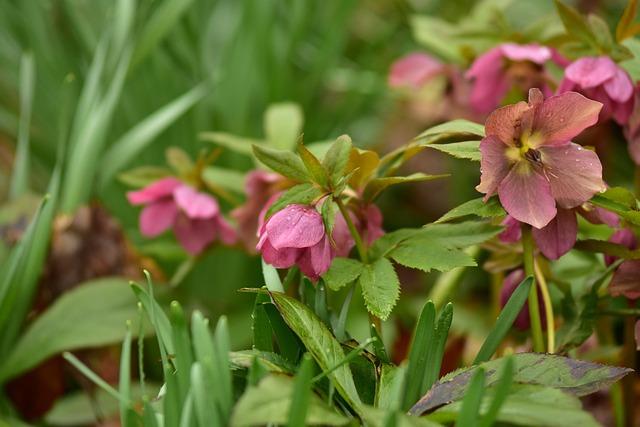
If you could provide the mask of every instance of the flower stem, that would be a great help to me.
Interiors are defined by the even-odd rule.
[[[626,316],[624,319],[624,339],[622,353],[622,365],[636,370],[636,355],[637,353],[635,337],[635,328],[636,318],[633,316]],[[632,374],[622,379],[622,384],[625,412],[625,426],[631,427],[635,425],[635,406],[637,403],[635,400],[635,385],[636,375]],[[631,300],[628,304],[632,305]]]
[[[350,216],[347,209],[340,198],[334,198],[335,201],[343,217],[354,240],[360,258],[363,263],[367,263],[368,259],[367,253],[367,249],[363,242],[361,237]]]
[[[534,258],[534,269],[537,283],[539,284],[544,303],[545,313],[547,324],[547,353],[554,353],[555,347],[555,324],[553,308],[548,287],[544,276],[538,264]]]
[[[534,263],[534,244],[531,231],[531,225],[522,223],[522,236],[523,252],[525,275],[534,277],[534,284],[531,288],[528,300],[531,328],[533,346],[534,352],[544,352],[545,348],[544,343],[539,308],[539,304],[537,292],[537,286],[535,278]]]

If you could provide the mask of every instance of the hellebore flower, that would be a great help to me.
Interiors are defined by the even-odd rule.
[[[388,85],[395,88],[400,87],[408,87],[413,89],[417,89],[424,85],[434,77],[444,72],[445,68],[444,64],[429,55],[422,53],[411,53],[397,60],[392,64],[388,79]]]
[[[246,202],[229,213],[235,219],[238,225],[238,233],[241,240],[249,251],[254,251],[258,240],[257,236],[259,228],[259,222],[260,214],[265,206],[269,207],[272,203],[266,203],[271,199],[273,195],[278,193],[281,189],[284,179],[281,175],[275,173],[259,170],[255,170],[248,173],[245,180],[245,184]]]
[[[636,87],[634,90],[634,106],[631,114],[623,129],[624,135],[627,142],[627,146],[630,156],[636,165],[640,165],[640,87]]]
[[[614,227],[618,225],[619,221],[616,215],[599,207],[595,207],[589,204],[585,204],[577,208],[569,210],[558,208],[556,217],[544,227],[540,229],[532,228],[532,236],[536,243],[536,245],[542,254],[549,259],[556,260],[573,248],[577,238],[577,222],[576,213],[579,213],[590,222],[596,224],[606,224]],[[521,223],[511,216],[507,215],[501,224],[506,228],[499,236],[500,240],[506,243],[514,243],[519,241],[522,235],[521,228]]]
[[[616,122],[622,125],[626,124],[632,112],[634,104],[634,89],[632,81],[628,73],[607,56],[599,56],[597,57],[584,57],[579,59],[567,66],[564,77],[558,89],[558,93],[573,91],[579,92],[591,99],[601,102],[603,106],[600,116],[601,121],[613,117]]]
[[[609,242],[615,243],[624,246],[629,249],[633,250],[637,248],[637,240],[634,233],[629,229],[623,228],[613,233],[609,239]],[[605,265],[609,266],[615,262],[618,258],[612,255],[604,255]]]
[[[261,252],[265,261],[277,268],[288,268],[296,264],[304,274],[315,282],[322,274],[327,271],[335,255],[335,251],[330,244],[330,240],[326,233],[321,215],[314,207],[296,204],[292,204],[272,215],[261,227],[259,231],[259,239],[256,249]]]
[[[549,61],[553,61],[562,66],[565,62],[553,49],[535,44],[522,45],[511,43],[504,43],[488,51],[477,58],[466,73],[466,77],[473,80],[473,85],[469,101],[473,109],[482,114],[488,113],[497,107],[512,87],[516,87],[525,93],[532,87],[540,87],[546,96],[550,96],[553,92],[547,83],[550,79],[545,71],[545,64]]]
[[[178,240],[185,250],[191,254],[196,255],[203,251],[217,237],[226,244],[231,244],[235,242],[236,238],[235,232],[222,216],[216,199],[205,193],[198,192],[191,187],[172,177],[167,177],[159,180],[140,190],[127,193],[128,201],[133,205],[146,205],[141,212],[139,221],[141,233],[147,237],[156,237],[172,227]]]
[[[500,293],[500,303],[501,307],[504,307],[519,284],[524,280],[525,276],[524,270],[520,269],[517,269],[508,274],[503,281],[503,286]],[[529,329],[530,325],[529,303],[527,301],[519,313],[513,325],[518,329],[523,331]],[[539,289],[537,289],[541,324],[543,328],[546,328],[546,315],[542,307],[542,295]]]
[[[349,214],[351,219],[366,245],[370,245],[385,233],[382,227],[383,218],[380,210],[375,204],[369,204],[358,210],[359,216],[350,210]],[[336,214],[332,236],[335,246],[337,256],[344,257],[348,256],[355,243],[342,214]]]
[[[486,137],[480,142],[481,162],[481,183],[475,188],[485,195],[485,200],[497,193],[503,207],[515,219],[540,229],[548,225],[558,212],[558,208],[569,209],[580,206],[597,193],[606,190],[602,177],[602,166],[596,153],[571,142],[571,139],[596,122],[602,104],[588,99],[574,91],[544,99],[539,89],[530,89],[528,103],[522,102],[499,108],[488,116],[485,126]]]
[[[609,291],[612,296],[623,296],[629,299],[634,300],[640,298],[640,260],[625,260],[615,271],[609,285]],[[629,229],[623,228],[613,233],[608,241],[622,245],[632,250],[636,249],[638,245],[638,241],[634,233]],[[608,267],[617,260],[617,256],[605,255],[605,263]]]

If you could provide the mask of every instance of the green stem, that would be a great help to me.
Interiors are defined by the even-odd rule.
[[[534,277],[534,284],[531,288],[528,300],[533,346],[534,352],[544,352],[545,348],[544,344],[537,291],[537,286],[535,278],[534,263],[534,244],[531,231],[531,225],[522,223],[522,236],[523,254],[525,275]]]
[[[347,209],[340,198],[336,198],[334,199],[342,215],[355,242],[358,253],[360,258],[363,263],[368,263],[367,249],[363,242],[361,237],[350,216]]]
[[[622,354],[622,365],[636,370],[636,355],[635,328],[636,318],[632,316],[628,316],[624,318],[624,340]],[[625,426],[630,427],[634,426],[635,418],[635,406],[637,403],[635,399],[635,375],[629,375],[622,380],[623,398],[625,410]]]

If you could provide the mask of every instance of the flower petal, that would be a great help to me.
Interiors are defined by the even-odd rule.
[[[514,166],[506,177],[500,184],[498,191],[499,197],[502,205],[509,214],[520,222],[524,222],[538,228],[546,226],[556,215],[555,201],[551,193],[549,181],[525,162],[520,162]]]
[[[506,156],[506,150],[510,148],[497,137],[492,135],[484,138],[481,142],[479,147],[481,154],[481,179],[480,184],[476,186],[476,190],[485,194],[485,201],[496,193],[499,185],[509,172],[511,165]]]
[[[335,218],[334,225],[332,232],[332,238],[335,244],[335,249],[338,257],[347,257],[352,249],[355,245],[355,242],[341,213],[337,213]],[[354,216],[352,214],[352,220],[355,220]]]
[[[295,204],[288,206],[274,214],[268,221],[265,226],[265,230],[273,247],[277,249],[287,248],[304,248],[313,246],[321,240],[325,235],[325,231],[321,215],[313,207]]]
[[[514,243],[518,242],[521,238],[522,234],[521,226],[519,221],[509,215],[508,214],[501,223],[505,228],[503,232],[500,233],[498,237],[502,242],[507,243]]]
[[[542,64],[552,58],[552,51],[547,47],[534,44],[521,45],[512,43],[503,43],[500,47],[505,57],[513,61],[530,61],[538,64]]]
[[[469,102],[473,109],[482,114],[487,113],[495,108],[506,94],[508,90],[508,82],[504,75],[504,63],[502,50],[498,47],[490,50],[476,59],[466,74],[466,77],[474,79],[471,91]]]
[[[221,241],[227,245],[231,245],[237,242],[238,238],[236,231],[226,220],[225,218],[219,215],[215,219],[217,226],[217,233]]]
[[[637,244],[637,240],[634,233],[630,229],[624,228],[613,233],[608,240],[610,242],[622,245],[631,250],[636,249]],[[609,266],[615,262],[618,258],[616,256],[608,255],[604,255],[605,265]]]
[[[579,206],[590,199],[595,194],[605,190],[606,186],[602,179],[602,166],[596,153],[586,149],[575,143],[570,143],[559,146],[545,146],[539,148],[543,165],[544,173],[550,183],[551,191],[559,206],[567,209]]]
[[[581,88],[591,88],[602,84],[614,76],[618,68],[616,64],[607,56],[601,56],[599,57],[584,57],[575,61],[565,69],[565,78],[577,83]]]
[[[159,235],[170,228],[174,222],[178,213],[178,210],[173,200],[169,199],[170,200],[163,200],[152,203],[147,206],[141,211],[139,221],[141,234],[147,237],[154,237]]]
[[[192,219],[181,213],[178,217],[174,225],[174,232],[178,240],[185,250],[191,254],[196,255],[202,252],[216,237],[216,224],[214,219]]]
[[[573,248],[576,241],[577,233],[577,221],[575,212],[572,210],[562,209],[558,208],[556,217],[546,226],[541,229],[533,228],[532,234],[540,251],[549,259],[556,260]]]
[[[620,102],[624,102],[628,100],[633,96],[634,88],[631,79],[625,70],[617,66],[614,76],[604,83],[604,88],[608,95],[614,100]]]
[[[609,291],[612,296],[624,296],[627,298],[634,300],[640,298],[640,260],[625,260],[618,268],[615,272],[609,285]]]
[[[219,214],[219,207],[217,201],[211,196],[205,193],[199,192],[187,185],[182,185],[173,192],[176,203],[189,218],[194,219],[206,219],[211,218]]]
[[[536,141],[541,141],[533,147],[544,145],[553,145],[566,143],[578,135],[585,129],[597,123],[602,104],[575,92],[566,92],[547,99],[536,109],[533,124],[532,134]]]
[[[418,88],[428,82],[431,78],[444,70],[443,64],[427,54],[419,53],[411,53],[395,61],[392,65],[388,79],[388,84],[392,87],[401,87],[406,86],[414,88]]]
[[[328,238],[325,235],[318,243],[311,247],[304,250],[297,263],[303,273],[314,282],[318,280],[320,276],[328,270],[335,255]]]
[[[301,256],[303,249],[293,248],[285,248],[278,250],[274,248],[268,240],[265,240],[259,249],[265,262],[277,268],[288,268],[294,265],[297,259]]]
[[[611,227],[618,227],[620,222],[618,215],[612,212],[599,207],[594,206],[590,203],[587,203],[577,208],[579,213],[588,221],[594,224],[605,224]]]
[[[128,202],[134,205],[146,204],[163,198],[171,196],[174,190],[182,185],[183,185],[180,181],[172,177],[169,177],[158,180],[138,191],[132,191],[127,193]]]
[[[505,144],[512,146],[515,145],[515,141],[519,139],[523,132],[527,133],[529,129],[523,129],[523,123],[526,127],[526,123],[523,122],[525,113],[530,110],[530,106],[525,101],[521,101],[515,104],[512,104],[499,108],[491,113],[488,117],[485,123],[485,133],[487,137],[494,136]]]

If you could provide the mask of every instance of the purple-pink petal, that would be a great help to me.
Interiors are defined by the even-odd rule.
[[[507,243],[515,243],[520,240],[522,235],[521,224],[519,221],[509,215],[508,214],[500,224],[505,227],[504,231],[500,233],[498,237],[502,242]]]
[[[570,143],[559,146],[544,146],[539,148],[544,169],[544,174],[550,183],[551,191],[559,206],[567,209],[576,207],[581,205],[597,193],[605,190],[606,186],[602,178],[602,166],[596,153],[586,149],[575,143]]]
[[[476,59],[466,74],[466,78],[474,78],[469,103],[478,113],[487,113],[498,105],[509,89],[508,82],[504,74],[503,51],[498,47],[490,50]]]
[[[305,249],[293,248],[284,248],[279,250],[274,248],[266,238],[260,241],[258,251],[259,249],[265,262],[277,268],[288,268],[294,265]]]
[[[176,203],[186,216],[192,219],[204,219],[211,218],[219,214],[219,207],[217,201],[211,196],[205,193],[199,192],[187,185],[182,185],[174,190],[173,194]]]
[[[140,230],[145,237],[156,237],[170,228],[173,224],[178,213],[177,208],[172,199],[157,201],[148,205],[141,211],[139,220]]]
[[[335,248],[337,256],[342,257],[347,257],[354,246],[355,242],[341,213],[337,213],[335,217],[334,226],[332,232],[332,238],[335,244]],[[352,214],[352,220],[356,219]]]
[[[196,255],[202,252],[216,237],[216,224],[214,219],[192,219],[183,214],[179,214],[174,224],[174,232],[178,240],[185,250],[191,254]]]
[[[312,246],[319,242],[325,235],[325,231],[321,215],[317,211],[314,207],[295,204],[288,206],[277,212],[269,219],[265,225],[265,230],[273,247],[277,249],[288,248],[304,248]]]
[[[532,233],[534,239],[541,252],[549,259],[556,260],[573,248],[577,237],[577,221],[575,212],[573,210],[561,209],[557,209],[557,215],[549,224],[541,229],[533,228]]]
[[[325,235],[318,243],[311,247],[304,250],[297,263],[301,271],[310,279],[315,282],[323,274],[328,270],[335,255],[328,238]]]
[[[227,222],[225,218],[219,215],[215,218],[216,224],[218,237],[224,244],[231,245],[237,243],[238,237],[235,229]]]
[[[614,101],[623,102],[627,101],[633,96],[634,88],[630,77],[624,70],[617,66],[614,76],[604,83],[604,88],[607,93]]]
[[[147,204],[166,197],[170,197],[175,189],[183,185],[180,181],[172,177],[167,177],[154,182],[140,190],[128,192],[127,197],[128,201],[133,205]]]
[[[442,72],[444,68],[443,64],[427,54],[421,53],[411,53],[395,61],[392,65],[388,79],[388,82],[391,87],[401,87],[406,86],[414,88],[419,88],[436,75]]]
[[[525,102],[522,101],[515,104],[511,104],[497,109],[488,116],[485,125],[485,133],[487,137],[493,136],[503,143],[510,146],[514,146],[516,141],[520,138],[523,130],[529,130],[522,127],[523,116],[531,107]]]
[[[541,65],[552,58],[552,52],[550,48],[534,44],[521,45],[512,43],[503,43],[500,47],[504,56],[513,61],[530,61]]]
[[[509,147],[502,142],[497,136],[489,135],[482,140],[479,147],[481,154],[481,173],[480,184],[476,186],[476,190],[485,194],[485,201],[497,193],[500,184],[509,173],[511,166],[506,156],[506,151]]]
[[[556,215],[555,201],[551,192],[551,188],[547,179],[523,161],[515,165],[506,177],[500,184],[498,192],[501,203],[507,213],[519,221],[524,222],[538,228],[546,226]]]
[[[637,244],[637,240],[632,230],[625,228],[618,230],[612,234],[608,241],[614,243],[619,244],[629,249],[636,249]],[[612,255],[604,255],[605,265],[609,266],[615,262],[618,258]]]
[[[577,60],[568,66],[565,70],[565,78],[569,79],[583,88],[591,88],[602,84],[615,76],[618,67],[608,56],[601,56],[599,57],[584,57]]]
[[[609,291],[612,296],[624,296],[629,299],[635,300],[640,298],[640,260],[626,260],[616,270],[609,285]]]

